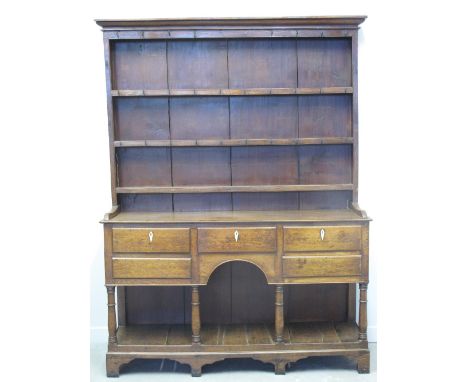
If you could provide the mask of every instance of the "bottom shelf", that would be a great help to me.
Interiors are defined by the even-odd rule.
[[[353,322],[308,322],[306,323],[287,323],[284,328],[284,344],[289,345],[311,343],[315,344],[328,343],[338,344],[348,342],[358,342],[359,332],[357,324]],[[274,324],[231,324],[229,325],[203,325],[201,331],[201,345],[274,345]],[[156,345],[191,345],[191,325],[132,325],[119,327],[117,334],[117,344],[122,345],[145,345],[149,346]]]

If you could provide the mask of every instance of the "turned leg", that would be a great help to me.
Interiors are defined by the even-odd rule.
[[[278,375],[284,375],[286,370],[286,366],[287,362],[283,361],[276,361],[275,364],[275,374]]]
[[[275,336],[276,334],[275,342],[279,343],[283,342],[284,318],[283,293],[284,289],[283,286],[276,286],[275,299]]]
[[[192,308],[192,343],[196,344],[200,344],[200,332],[201,326],[200,317],[200,313],[199,290],[199,286],[192,286],[192,303],[191,301]],[[192,367],[192,376],[194,369]],[[201,373],[201,366],[200,368],[200,375]]]
[[[358,373],[369,373],[370,371],[370,353],[367,353],[362,355],[357,358],[357,369]]]
[[[116,330],[117,331],[116,321],[115,296],[115,286],[107,286],[108,306],[108,344],[117,344]]]
[[[360,293],[359,316],[359,340],[363,341],[367,341],[367,289],[368,283],[359,283]]]

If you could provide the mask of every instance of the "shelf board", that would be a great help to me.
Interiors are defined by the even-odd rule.
[[[266,223],[289,222],[295,223],[300,222],[316,222],[345,221],[347,222],[369,220],[369,218],[360,216],[357,212],[352,209],[336,209],[334,210],[280,210],[258,211],[213,211],[191,212],[119,212],[103,221],[106,223],[159,223],[163,224],[182,223],[236,223],[241,222],[245,223],[258,222]]]
[[[157,187],[153,186],[125,187],[117,187],[116,192],[120,194],[140,194],[163,193],[211,193],[234,192],[289,192],[324,191],[353,190],[353,184],[326,184],[300,185],[294,184],[296,185],[247,185],[225,186],[218,185],[210,186],[161,186]]]
[[[274,345],[275,332],[273,324],[232,324],[228,325],[204,324],[201,328],[201,345],[209,345],[229,346],[238,345],[242,346],[257,345]],[[308,322],[304,323],[289,323],[284,326],[284,341],[286,345],[310,343],[331,343],[336,344],[358,341],[358,328],[355,322]],[[191,345],[192,341],[190,325],[133,325],[119,327],[117,334],[117,341],[119,345],[160,345],[164,346],[171,345]]]
[[[246,96],[279,95],[306,95],[329,94],[353,94],[353,87],[314,87],[312,88],[260,88],[238,89],[216,88],[218,89],[146,89],[124,90],[111,90],[111,95],[115,97],[125,97],[148,96],[156,97],[161,96]]]
[[[303,138],[281,139],[212,139],[190,140],[136,140],[114,141],[114,147],[185,147],[208,146],[267,146],[290,145],[324,145],[349,144],[353,144],[354,140],[352,137],[325,137],[321,138]]]

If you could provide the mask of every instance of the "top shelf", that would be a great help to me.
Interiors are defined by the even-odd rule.
[[[146,89],[124,90],[112,90],[110,94],[114,97],[132,97],[149,96],[153,97],[164,96],[249,96],[280,95],[306,95],[329,94],[353,94],[353,87],[314,87],[312,88],[260,88],[238,89],[219,88],[215,89]]]
[[[285,223],[290,222],[294,223],[303,222],[320,222],[347,221],[351,222],[356,221],[366,221],[370,220],[365,213],[351,209],[329,210],[293,210],[255,211],[214,211],[192,212],[121,212],[117,206],[111,213],[107,214],[102,223],[191,223],[195,222],[200,223],[236,223],[240,222],[247,223],[251,222],[274,223],[282,222]]]

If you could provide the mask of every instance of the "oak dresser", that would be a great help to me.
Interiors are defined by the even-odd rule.
[[[273,364],[276,374],[282,374],[298,360],[313,356],[346,356],[356,361],[358,372],[369,372],[369,353],[367,339],[367,296],[369,252],[369,217],[358,207],[358,103],[357,62],[358,30],[365,16],[288,18],[96,20],[103,30],[105,59],[112,199],[113,208],[104,218],[105,278],[108,300],[108,329],[107,376],[119,376],[121,366],[137,358],[165,359],[188,365],[193,376],[200,376],[204,365],[230,358],[250,358]],[[359,284],[359,304],[355,302]]]

